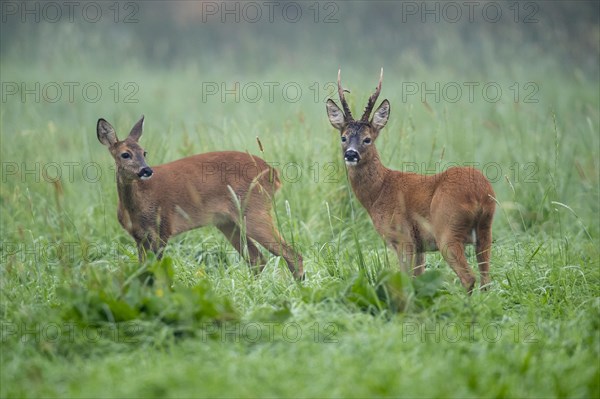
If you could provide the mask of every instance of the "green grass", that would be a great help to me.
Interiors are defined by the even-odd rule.
[[[438,253],[427,254],[427,273],[414,281],[396,272],[399,266],[348,187],[337,135],[326,120],[324,88],[316,102],[309,85],[334,81],[340,59],[309,64],[319,53],[314,49],[300,69],[277,65],[251,73],[230,65],[204,70],[191,66],[149,67],[135,59],[107,67],[84,61],[78,69],[57,58],[49,65],[2,58],[2,82],[96,82],[105,90],[101,101],[21,102],[17,96],[1,104],[2,171],[1,210],[1,397],[600,397],[599,134],[598,80],[585,81],[577,71],[555,67],[553,56],[539,56],[548,69],[529,71],[529,59],[515,59],[507,66],[491,62],[486,70],[441,61],[406,69],[411,60],[386,59],[382,98],[391,100],[391,119],[376,143],[386,166],[432,174],[452,163],[476,162],[492,181],[499,202],[495,218],[490,291],[467,296],[457,278]],[[283,235],[303,252],[307,279],[299,284],[292,279],[283,260],[270,257],[263,273],[255,277],[215,228],[208,227],[175,237],[167,247],[164,261],[138,265],[134,244],[116,219],[117,195],[110,155],[96,139],[95,124],[99,116],[108,119],[123,137],[142,113],[147,117],[142,141],[152,166],[198,152],[233,149],[259,154],[256,136],[263,142],[265,160],[276,163],[285,183],[276,197],[276,220]],[[498,82],[506,92],[499,101],[428,101],[429,109],[417,96],[402,100],[402,82],[466,82]],[[201,82],[298,82],[304,93],[299,101],[225,101],[213,96],[202,102]],[[343,77],[351,105],[358,113],[377,79],[379,64],[343,62]],[[513,103],[509,85],[533,81],[539,84],[538,103]],[[109,86],[133,81],[139,88],[135,103],[114,102]],[[147,266],[158,276],[153,287],[143,286],[136,276]],[[475,261],[472,249],[467,250],[472,265]]]

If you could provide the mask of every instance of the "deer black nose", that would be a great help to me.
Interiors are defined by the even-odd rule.
[[[344,154],[344,158],[346,162],[350,162],[354,163],[359,161],[360,160],[360,156],[358,152],[354,150],[347,150]]]
[[[139,176],[142,180],[150,178],[153,174],[153,170],[152,169],[148,167],[143,167],[138,173],[138,178]]]

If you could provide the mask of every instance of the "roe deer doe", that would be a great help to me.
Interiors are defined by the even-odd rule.
[[[436,175],[423,175],[390,170],[383,165],[374,144],[381,130],[387,123],[390,112],[390,105],[387,99],[383,101],[369,120],[373,108],[381,90],[383,72],[382,68],[378,86],[369,99],[365,110],[360,120],[354,120],[345,98],[338,70],[338,92],[343,111],[330,99],[325,103],[330,123],[341,132],[341,143],[349,179],[354,193],[369,214],[376,230],[397,253],[402,268],[406,273],[412,268],[414,276],[423,273],[425,266],[425,251],[440,250],[444,258],[458,276],[462,284],[470,295],[475,283],[475,276],[468,264],[465,254],[465,244],[474,244],[481,277],[480,285],[483,290],[489,286],[489,265],[492,237],[492,224],[495,208],[495,195],[489,180],[478,170],[468,167],[454,167]]]
[[[146,251],[153,251],[159,258],[170,237],[195,228],[207,225],[215,225],[226,237],[243,257],[246,244],[251,265],[264,265],[262,256],[254,240],[275,255],[283,257],[295,278],[303,277],[303,263],[301,255],[284,241],[275,227],[271,216],[272,196],[281,184],[276,170],[272,168],[261,158],[240,152],[230,151],[199,154],[150,168],[145,161],[146,152],[138,143],[142,134],[144,117],[142,116],[125,140],[119,140],[113,127],[104,118],[97,121],[97,136],[99,141],[107,146],[116,163],[117,190],[119,199],[118,220],[123,227],[136,241],[140,263],[144,260]]]

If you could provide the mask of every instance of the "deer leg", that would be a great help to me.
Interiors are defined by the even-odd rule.
[[[154,243],[152,251],[155,253],[158,260],[161,260],[163,256],[164,250],[166,246],[166,241],[160,240]]]
[[[148,252],[152,251],[152,245],[151,241],[146,238],[148,237],[145,237],[141,239],[136,239],[136,241],[138,252],[138,257],[139,263],[143,263],[146,261]]]
[[[470,295],[472,292],[475,282],[475,277],[468,264],[465,254],[464,242],[453,235],[442,238],[438,243],[438,247],[443,256],[446,261],[458,276],[462,284]]]
[[[147,253],[150,251],[156,253],[157,259],[161,259],[162,257],[163,250],[166,244],[166,241],[158,240],[152,240],[150,234],[149,234],[140,240],[136,239],[137,246],[138,250],[138,258],[140,263],[142,264],[146,261]],[[139,275],[139,279],[145,284],[152,286],[154,283],[154,275],[150,270],[145,270]]]
[[[399,249],[397,252],[398,257],[401,271],[407,274],[409,273],[412,267],[413,261],[413,257],[414,257],[413,253],[407,250],[403,250]]]
[[[459,278],[463,286],[467,291],[469,295],[471,294],[475,283],[476,277],[469,265],[465,253],[465,243],[469,242],[472,233],[474,221],[471,214],[467,213],[460,209],[450,210],[447,208],[442,195],[436,195],[432,200],[431,208],[435,209],[431,216],[431,223],[435,228],[434,235],[436,238],[436,244],[443,257]]]
[[[217,226],[218,228],[225,236],[242,257],[245,257],[244,250],[244,243],[238,227],[235,223],[231,222],[226,224]],[[248,252],[249,261],[252,267],[253,266],[265,265],[264,259],[258,248],[246,234],[246,245]],[[261,267],[262,272],[262,266]]]
[[[304,275],[303,268],[303,260],[301,255],[285,242],[273,224],[269,215],[257,215],[252,218],[248,218],[246,228],[248,237],[255,240],[275,256],[282,256],[285,260],[291,273],[298,279],[302,279]]]
[[[401,269],[404,273],[409,274],[418,275],[417,270],[422,262],[422,254],[416,251],[416,247],[413,242],[405,239],[400,242],[392,244],[397,253]]]
[[[138,251],[138,258],[140,263],[145,262],[146,258],[148,252],[153,252],[159,260],[162,259],[164,249],[166,245],[168,238],[158,238],[157,235],[152,232],[148,232],[140,239],[136,238],[137,247]]]
[[[417,252],[415,255],[415,265],[413,269],[413,276],[418,276],[424,273],[425,269],[425,254],[422,252]]]
[[[146,259],[146,254],[148,250],[149,252],[149,245],[144,245],[143,241],[138,241],[137,244],[138,256],[138,260],[140,264],[144,263]]]
[[[477,229],[476,236],[477,236],[476,247],[476,256],[480,273],[480,286],[481,290],[488,290],[490,282],[489,271],[489,266],[491,251],[492,233],[491,226],[488,222],[487,224],[480,224]]]

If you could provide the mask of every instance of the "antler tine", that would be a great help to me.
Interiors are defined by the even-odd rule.
[[[370,115],[381,90],[383,74],[383,68],[381,68],[380,77],[378,84],[375,91],[370,97],[364,112],[361,118],[361,121],[368,122]]]
[[[349,120],[353,120],[353,118],[349,107],[345,99],[344,92],[344,91],[348,91],[342,88],[341,83],[341,69],[342,68],[338,69],[338,77],[337,81],[338,87],[338,92],[341,103],[342,106],[347,119]]]

